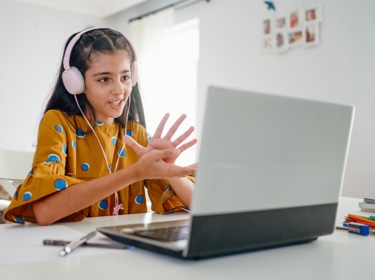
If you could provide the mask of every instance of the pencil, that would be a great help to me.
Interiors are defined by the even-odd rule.
[[[364,217],[352,214],[348,214],[348,218],[354,220],[358,222],[361,222],[368,225],[373,228],[375,228],[375,221],[374,221],[369,218]]]
[[[121,249],[125,249],[129,248],[129,246],[122,244],[113,244],[95,243],[86,243],[86,242],[81,245],[82,246],[88,247],[105,248]],[[70,241],[62,240],[56,240],[46,239],[44,240],[43,241],[43,245],[58,246],[65,246],[70,243]]]

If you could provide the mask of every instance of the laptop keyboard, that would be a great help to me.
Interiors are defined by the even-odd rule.
[[[166,242],[183,240],[188,238],[189,232],[189,227],[187,226],[179,226],[175,227],[159,228],[156,229],[138,230],[134,232],[134,235],[136,235],[148,238],[155,240],[162,241]]]

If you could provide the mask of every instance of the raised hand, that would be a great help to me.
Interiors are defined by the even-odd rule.
[[[198,141],[195,139],[191,140],[185,143],[184,142],[192,133],[194,131],[194,127],[191,127],[188,129],[174,140],[172,138],[182,123],[186,119],[186,115],[181,115],[171,127],[165,135],[164,137],[162,136],[164,128],[168,119],[170,115],[166,114],[162,119],[157,128],[154,135],[151,139],[147,147],[144,147],[138,143],[132,138],[128,136],[125,136],[124,139],[127,145],[131,147],[140,157],[149,152],[156,149],[158,150],[177,149],[180,151],[172,156],[163,158],[163,162],[174,164],[176,160],[180,154],[194,145]]]

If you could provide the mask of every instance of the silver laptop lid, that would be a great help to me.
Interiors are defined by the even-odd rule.
[[[209,90],[196,181],[196,188],[191,209],[193,215],[221,214],[324,204],[337,203],[342,186],[354,111],[354,107],[350,106],[282,96],[270,95],[223,88],[211,87]]]

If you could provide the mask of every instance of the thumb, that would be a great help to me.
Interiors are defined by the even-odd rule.
[[[165,158],[174,157],[178,156],[180,152],[179,149],[175,148],[171,148],[173,149],[159,150],[155,150],[153,151],[156,158],[161,159]]]
[[[124,135],[123,139],[126,144],[131,148],[140,156],[142,152],[142,146],[133,139],[133,138],[126,135]]]

